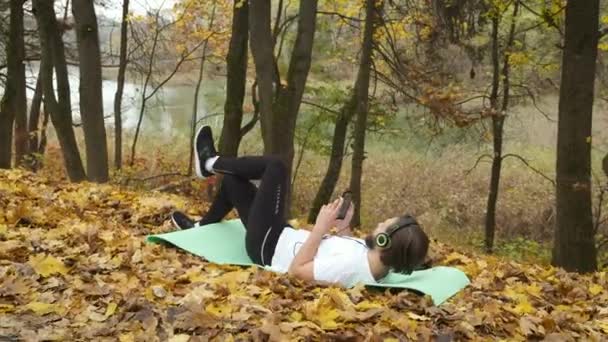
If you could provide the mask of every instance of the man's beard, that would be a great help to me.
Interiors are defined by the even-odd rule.
[[[375,249],[376,245],[375,247],[374,235],[372,234],[368,234],[365,238],[365,243],[367,247],[371,250]]]

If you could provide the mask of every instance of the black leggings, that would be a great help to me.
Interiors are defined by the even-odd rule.
[[[285,212],[284,194],[287,188],[287,170],[284,163],[278,158],[273,156],[248,156],[239,158],[225,157],[219,157],[213,165],[214,173],[220,173],[224,175],[220,188],[209,210],[200,223],[202,225],[219,222],[235,207],[246,229],[246,251],[254,263],[261,265],[270,265],[278,239],[284,228],[288,225],[285,219]],[[249,180],[261,180],[258,190]]]

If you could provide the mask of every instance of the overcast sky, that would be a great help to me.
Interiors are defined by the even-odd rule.
[[[162,9],[171,9],[177,0],[130,0],[130,12],[137,14],[144,14],[146,9],[155,9],[162,5]],[[104,6],[98,5],[96,7],[97,14],[105,16],[116,20],[120,20],[122,9],[122,0],[101,0],[95,2],[102,4]],[[56,3],[61,4],[59,8],[65,8],[65,4],[66,0],[61,0]]]

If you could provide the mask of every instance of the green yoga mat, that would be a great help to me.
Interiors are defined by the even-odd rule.
[[[167,242],[191,253],[200,256],[213,263],[249,266],[255,265],[245,251],[245,229],[240,220],[236,219],[194,228],[167,233],[147,236],[147,241],[152,243]],[[428,269],[414,272],[410,275],[391,273],[379,282],[364,284],[368,286],[391,288],[403,288],[415,290],[431,296],[435,305],[439,305],[469,284],[469,280],[463,272],[455,268],[439,266]],[[269,266],[264,268],[271,270]]]

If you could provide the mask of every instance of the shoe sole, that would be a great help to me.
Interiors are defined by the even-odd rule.
[[[206,126],[202,125],[198,130],[195,136],[195,138],[193,142],[194,153],[195,159],[195,170],[198,177],[204,179],[206,178],[202,173],[200,162],[197,149],[197,141],[199,137],[201,130]]]
[[[174,226],[179,229],[182,230],[184,229],[180,226],[178,224],[175,219],[173,213],[171,216],[171,220]]]

